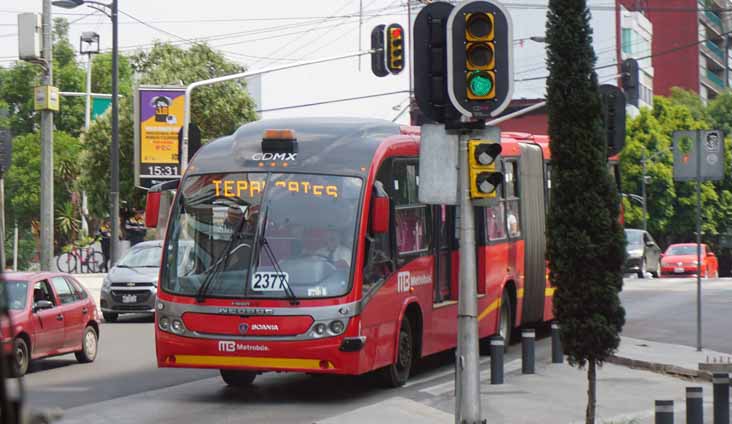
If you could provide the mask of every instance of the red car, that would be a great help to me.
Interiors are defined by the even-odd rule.
[[[696,276],[697,272],[697,245],[694,243],[685,243],[681,244],[673,244],[669,246],[662,256],[661,263],[661,273],[663,277],[676,276]],[[701,276],[705,278],[718,278],[718,261],[715,255],[706,244],[701,244]]]
[[[80,283],[68,274],[47,272],[31,273],[12,273],[3,273],[0,282],[0,287],[6,296],[12,322],[12,339],[8,319],[3,317],[0,326],[2,337],[3,353],[11,358],[15,365],[13,371],[16,376],[24,375],[27,371],[31,360],[74,352],[79,363],[93,362],[96,358],[99,333],[99,321],[96,304],[92,297]]]

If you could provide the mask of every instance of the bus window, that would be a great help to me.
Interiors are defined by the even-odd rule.
[[[520,237],[521,231],[519,201],[518,163],[515,161],[506,161],[504,165],[505,185],[504,183],[506,221],[508,229],[508,233],[511,238],[516,238]]]
[[[419,256],[428,253],[430,246],[430,231],[429,227],[430,217],[430,210],[427,205],[419,204],[417,195],[418,179],[418,168],[415,160],[400,160],[394,162],[393,175],[393,181],[395,208],[395,223],[397,250],[401,263],[404,257],[413,256]]]
[[[506,238],[505,208],[504,203],[500,203],[494,206],[485,208],[485,224],[489,241],[502,240]]]
[[[363,293],[366,295],[379,286],[393,270],[393,262],[391,252],[390,231],[383,233],[373,233],[369,227],[369,232],[366,238],[366,257],[363,275]],[[372,197],[378,193],[383,196],[387,195],[381,182],[377,180],[374,185]],[[369,213],[374,213],[372,209]],[[369,219],[370,224],[373,219]]]

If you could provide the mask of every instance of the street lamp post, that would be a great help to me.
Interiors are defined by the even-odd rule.
[[[52,2],[55,6],[71,9],[85,4],[106,14],[112,21],[112,41],[113,45],[112,52],[112,140],[110,148],[110,166],[111,170],[110,193],[110,210],[111,226],[110,249],[110,265],[114,265],[119,257],[119,234],[120,230],[119,209],[119,162],[118,99],[119,95],[118,88],[118,1],[114,0],[108,4],[90,0],[57,0]],[[109,9],[108,13],[99,7]]]
[[[87,60],[86,89],[85,120],[84,130],[87,132],[90,124],[92,103],[91,90],[92,64],[92,56],[99,53],[99,34],[92,32],[83,32],[80,38],[80,54],[87,54]],[[87,214],[87,198],[86,191],[82,190],[81,219],[83,235],[89,235],[89,230],[86,218]]]

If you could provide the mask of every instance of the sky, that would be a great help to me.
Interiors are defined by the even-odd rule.
[[[263,1],[241,0],[209,0],[205,2],[190,0],[163,1],[157,0],[119,0],[119,46],[123,53],[147,48],[154,40],[169,41],[185,46],[193,39],[206,40],[229,59],[244,65],[250,70],[259,70],[306,60],[344,55],[369,48],[371,30],[378,24],[400,23],[406,30],[408,26],[407,0],[275,0]],[[407,104],[410,81],[408,66],[401,74],[378,78],[371,73],[370,56],[362,56],[360,69],[356,58],[267,73],[262,77],[262,116],[266,118],[296,116],[353,116],[379,118],[408,124],[408,113],[396,118]],[[517,80],[513,98],[542,98],[545,80],[519,81],[545,75],[544,44],[530,41],[528,37],[544,35],[545,0],[505,0],[514,20],[514,72]],[[42,13],[42,0],[3,0],[0,4],[0,66],[9,66],[17,56],[17,14],[25,12]],[[102,49],[111,49],[111,24],[108,17],[86,6],[70,10],[53,7],[54,17],[66,17],[70,22],[70,39],[77,49],[82,31],[94,31],[100,34]],[[400,93],[366,99],[276,111],[266,110],[353,97],[370,96],[404,90]],[[598,46],[608,46],[607,34],[598,34],[595,41]],[[412,0],[411,15],[413,20],[421,5],[416,0]],[[362,22],[358,18],[360,5],[364,8]]]

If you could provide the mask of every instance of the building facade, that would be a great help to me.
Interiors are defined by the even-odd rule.
[[[653,65],[656,71],[655,90],[658,95],[669,95],[672,87],[678,87],[698,93],[704,102],[712,99],[728,86],[725,82],[725,65],[729,68],[729,53],[725,51],[725,33],[731,29],[727,22],[729,12],[723,10],[732,7],[732,3],[728,0],[647,0],[648,16],[655,30],[652,49],[658,54],[653,57]]]

